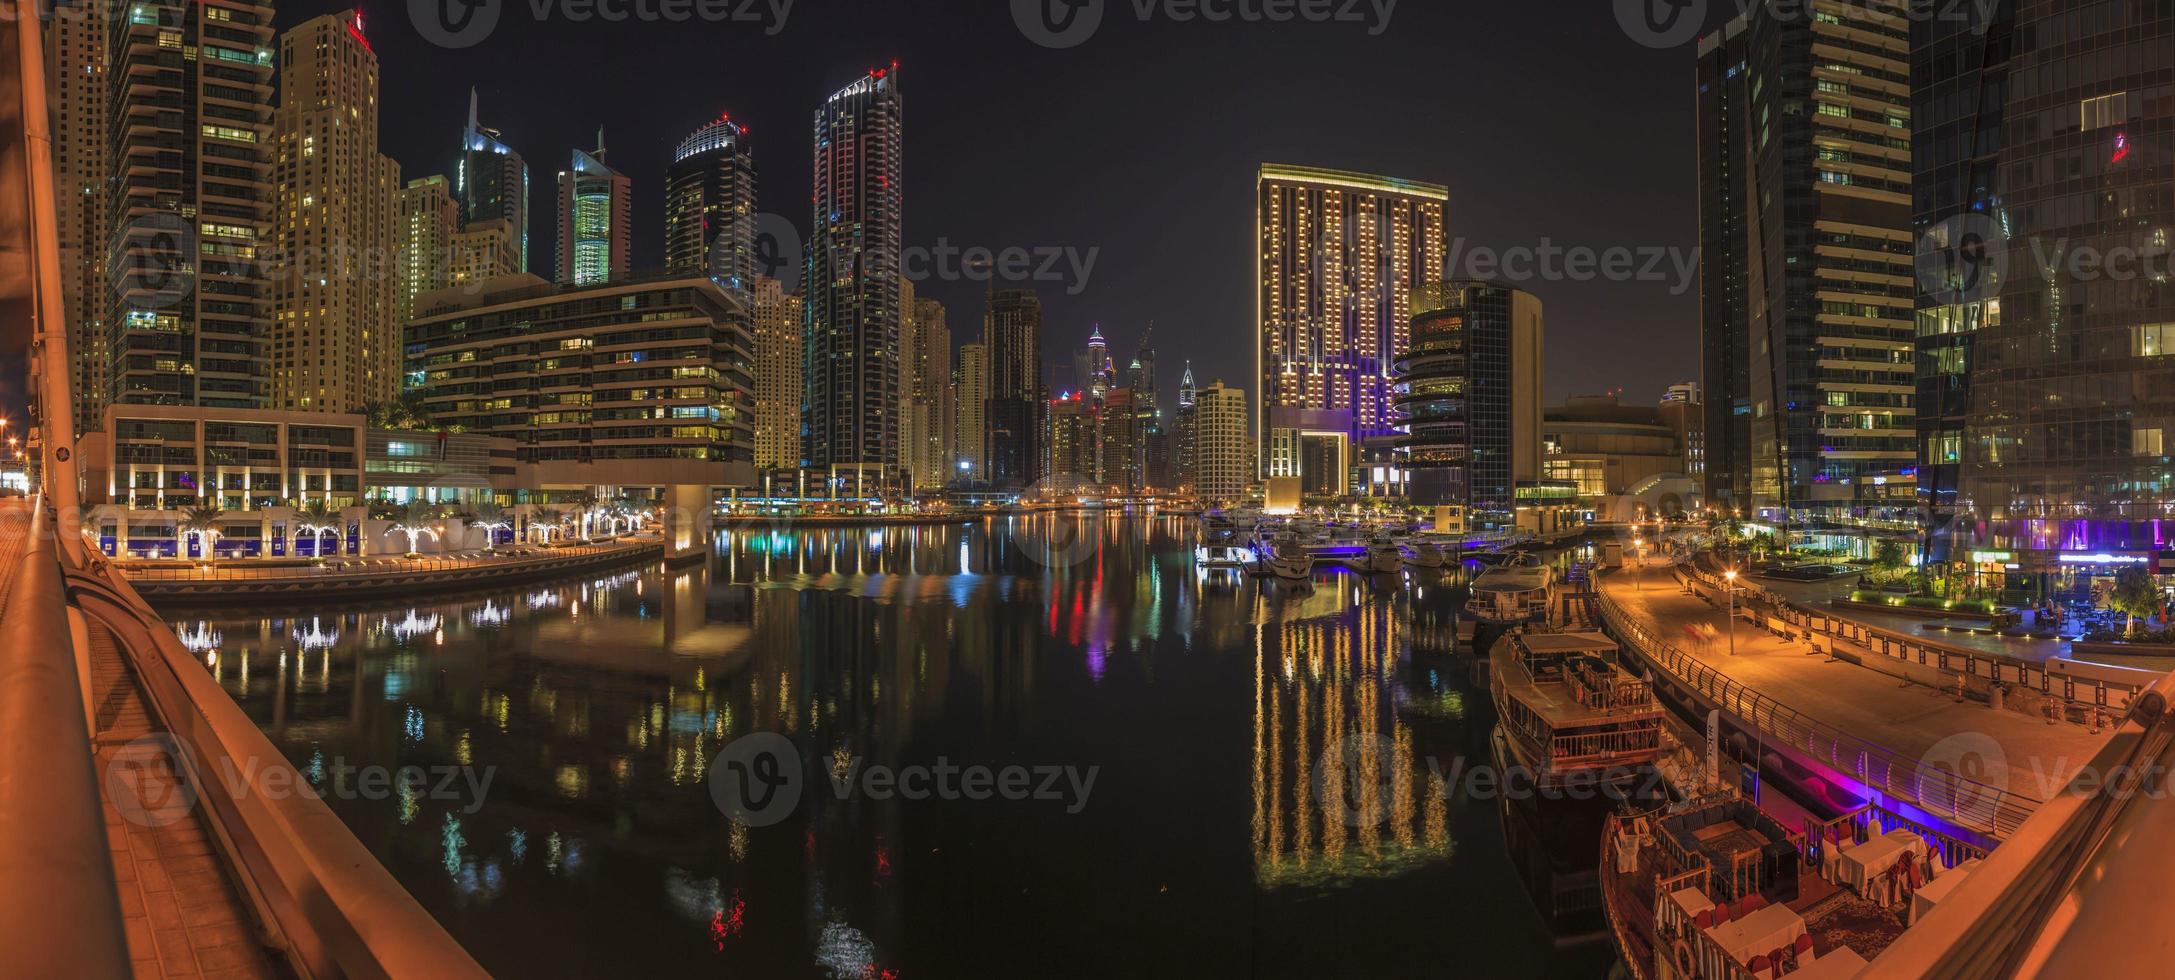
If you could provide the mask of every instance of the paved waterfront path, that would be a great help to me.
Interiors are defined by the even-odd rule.
[[[31,514],[29,503],[24,497],[0,498],[0,612],[4,612],[13,580],[27,548]]]
[[[1810,652],[1802,642],[1782,640],[1742,620],[1736,625],[1736,657],[1729,656],[1727,607],[1683,594],[1667,568],[1649,567],[1604,576],[1603,588],[1632,617],[1646,621],[1661,636],[1727,676],[1807,716],[1883,746],[1902,756],[1950,766],[1961,763],[1967,775],[2041,801],[2058,789],[2062,780],[2090,760],[2108,738],[2071,723],[2049,724],[2040,717],[2015,710],[1995,710],[1979,702],[1958,703],[1951,694]],[[1988,760],[1981,776],[1970,771],[1973,763],[1956,757],[1988,740],[1999,746],[2002,758]],[[1692,640],[1686,628],[1712,624],[1719,636],[1709,644]],[[1984,738],[1944,740],[1970,733]]]
[[[1741,581],[1774,593],[1803,608],[1895,633],[1951,647],[2038,663],[2069,657],[2069,641],[2061,641],[1921,629],[1928,624],[1964,625],[1966,621],[1930,617],[1904,612],[1889,612],[1829,607],[1830,600],[1850,597],[1857,580],[1855,576],[1815,583],[1781,581],[1754,576]],[[1973,625],[1985,626],[1983,621]]]

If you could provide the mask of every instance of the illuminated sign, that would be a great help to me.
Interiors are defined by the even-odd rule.
[[[2013,561],[2014,555],[2010,552],[1979,551],[1972,553],[1972,560],[1977,563],[2004,563]]]
[[[2064,554],[2059,557],[2059,562],[2066,564],[2147,564],[2150,559],[2137,556],[2121,556],[2106,554]]]
[[[2117,133],[2114,138],[2115,151],[2110,161],[2111,164],[2118,164],[2125,160],[2131,153],[2131,147],[2126,133]]]

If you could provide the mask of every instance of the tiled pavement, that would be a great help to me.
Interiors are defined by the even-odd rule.
[[[98,729],[94,739],[108,835],[135,977],[271,978],[286,974],[285,966],[263,948],[249,909],[241,900],[195,809],[184,805],[189,798],[142,697],[129,666],[104,626],[91,622],[93,693]]]

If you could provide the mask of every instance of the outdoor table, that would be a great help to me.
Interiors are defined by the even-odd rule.
[[[1921,917],[1930,911],[1982,864],[1982,860],[1974,859],[1946,872],[1923,886],[1914,894],[1909,915],[1909,924],[1915,925]]]
[[[1781,948],[1791,947],[1799,937],[1808,933],[1803,919],[1784,904],[1770,904],[1737,919],[1709,928],[1707,934],[1719,949],[1741,967],[1753,957]],[[1728,975],[1711,963],[1707,975],[1712,976]]]
[[[1663,924],[1678,926],[1688,933],[1698,914],[1713,909],[1715,904],[1698,888],[1684,888],[1670,894],[1669,901],[1677,911],[1677,919]]]
[[[1851,888],[1865,897],[1869,881],[1895,865],[1900,855],[1908,852],[1922,858],[1929,852],[1925,844],[1912,830],[1900,828],[1843,853],[1837,859],[1833,879],[1836,883]]]

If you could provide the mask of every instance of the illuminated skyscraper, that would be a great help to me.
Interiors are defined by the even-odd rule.
[[[879,69],[832,95],[815,113],[813,214],[803,279],[806,330],[805,359],[806,461],[814,467],[872,468],[887,480],[902,464],[897,410],[901,400],[901,255],[903,119],[897,68]]]
[[[277,204],[273,223],[274,246],[285,262],[272,277],[271,398],[274,408],[351,414],[398,397],[404,357],[396,314],[398,286],[390,261],[398,247],[399,167],[378,151],[378,59],[364,35],[359,11],[306,20],[281,38],[282,92],[273,120]]]
[[[960,345],[954,385],[956,479],[971,483],[987,480],[986,449],[987,431],[985,414],[988,388],[988,347],[980,342]]]
[[[265,408],[270,396],[270,290],[257,256],[270,248],[273,203],[271,106],[276,57],[270,4],[235,0],[141,0],[111,24],[108,214],[108,390],[113,403]]]
[[[1205,503],[1216,504],[1234,503],[1243,499],[1252,483],[1255,470],[1251,441],[1247,436],[1248,416],[1244,392],[1219,381],[1199,390],[1194,415],[1194,495]]]
[[[59,124],[53,130],[53,156],[64,311],[69,325],[77,432],[98,431],[107,397],[106,275],[108,131],[108,35],[112,6],[99,0],[68,0],[56,6],[56,13],[45,25],[50,100]]]
[[[754,461],[757,469],[790,469],[800,465],[802,418],[802,301],[799,295],[786,293],[780,281],[762,276],[754,280],[753,306],[755,374]]]
[[[676,275],[706,273],[721,280],[728,289],[739,293],[750,289],[758,273],[755,262],[757,207],[755,166],[747,142],[747,129],[726,115],[695,131],[678,145],[666,177],[666,266]],[[785,260],[799,262],[799,255]]]
[[[904,417],[910,432],[904,461],[917,488],[940,488],[955,477],[956,461],[953,447],[955,416],[951,378],[951,336],[944,304],[932,298],[917,298],[910,306],[910,340],[905,346]]]
[[[529,171],[522,157],[501,140],[499,131],[480,126],[476,93],[472,89],[466,129],[454,169],[454,193],[459,205],[464,229],[479,221],[503,220],[514,243],[515,272],[529,270]]]
[[[395,325],[402,328],[414,317],[418,295],[451,286],[454,239],[459,230],[459,208],[450,193],[448,180],[440,174],[409,180],[399,195],[397,226],[399,245],[395,307]]]
[[[989,373],[985,410],[987,479],[996,486],[1011,489],[1026,489],[1043,477],[1042,419],[1044,390],[1041,367],[1043,309],[1039,296],[1030,290],[992,290],[989,294],[983,334]]]
[[[603,131],[599,130],[596,151],[573,150],[569,170],[558,173],[558,282],[585,286],[627,278],[631,267],[631,179],[607,166]]]
[[[1301,478],[1308,493],[1342,494],[1361,441],[1395,436],[1397,419],[1391,405],[1392,363],[1405,347],[1413,288],[1441,280],[1446,246],[1445,213],[1448,191],[1442,186],[1385,177],[1301,167],[1264,165],[1257,183],[1257,356],[1260,385],[1260,474]]]

